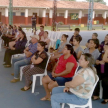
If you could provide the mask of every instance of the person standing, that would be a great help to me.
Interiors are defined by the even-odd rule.
[[[36,32],[36,18],[34,14],[31,20],[32,22],[32,31],[33,33],[33,29],[34,27]]]

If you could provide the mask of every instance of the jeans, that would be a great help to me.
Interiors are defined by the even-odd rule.
[[[60,103],[68,103],[78,105],[83,105],[87,104],[88,100],[89,99],[85,99],[78,97],[75,95],[71,93],[67,93],[63,92],[64,88],[65,87],[55,87],[52,92],[51,101],[52,108],[61,108],[60,105]]]
[[[12,63],[14,67],[14,77],[17,78],[19,77],[20,67],[22,66],[29,65],[30,64],[30,60],[25,59],[25,57],[17,57],[12,59]]]

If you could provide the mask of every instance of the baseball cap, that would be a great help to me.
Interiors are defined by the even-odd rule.
[[[35,39],[39,40],[39,36],[38,35],[29,36],[32,38],[37,38]]]

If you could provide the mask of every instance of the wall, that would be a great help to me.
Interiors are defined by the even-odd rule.
[[[88,17],[82,17],[81,20],[82,25],[83,24],[87,24]]]
[[[95,17],[94,20],[99,20],[99,24],[103,24],[103,17]]]
[[[1,16],[1,22],[6,23],[5,20],[5,16]]]

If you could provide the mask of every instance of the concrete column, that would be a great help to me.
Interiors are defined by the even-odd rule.
[[[25,25],[28,25],[28,9],[25,9]]]
[[[103,23],[105,26],[107,14],[106,10],[103,14]]]
[[[42,24],[45,25],[45,21],[46,15],[46,9],[43,9],[42,12]]]
[[[8,13],[8,8],[5,8],[5,23],[8,24],[9,23],[8,18],[9,20]]]
[[[53,14],[53,10],[50,10],[49,13],[49,23],[50,27],[52,24],[52,20]]]
[[[68,10],[65,10],[64,17],[64,24],[66,25],[67,24],[68,14]]]
[[[96,11],[93,11],[92,22],[94,24],[95,12]]]
[[[79,17],[78,15],[79,21],[80,22],[78,22],[80,26],[81,23],[82,13],[81,9],[79,12]]]

